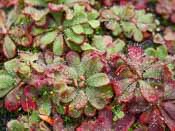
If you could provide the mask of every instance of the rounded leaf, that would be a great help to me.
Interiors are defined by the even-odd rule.
[[[80,34],[84,33],[84,29],[83,29],[82,25],[76,25],[72,27],[72,30],[75,32],[73,33]]]
[[[88,101],[88,99],[84,91],[82,90],[81,90],[77,92],[77,94],[71,104],[71,106],[73,106],[77,109],[79,110],[80,109],[84,108],[86,105]]]
[[[53,32],[49,32],[45,34],[41,37],[40,41],[42,45],[46,46],[54,41],[56,37],[57,33],[56,31],[51,31]]]
[[[99,110],[104,108],[106,104],[106,102],[104,98],[103,99],[102,95],[98,90],[99,88],[88,87],[87,89],[86,87],[86,94],[88,97],[88,99],[91,105],[97,109]]]
[[[16,46],[12,40],[9,36],[7,36],[4,38],[3,51],[4,53],[7,58],[13,58],[16,54]]]
[[[60,36],[57,36],[53,44],[53,53],[56,55],[62,55],[64,50],[64,44],[63,35],[58,35]]]
[[[1,71],[0,78],[0,98],[6,95],[14,86],[16,82],[16,80],[10,75],[6,73],[2,73]]]
[[[48,14],[49,10],[47,8],[43,9],[40,10],[33,7],[31,6],[27,6],[29,7],[25,7],[23,11],[23,13],[30,16],[33,20],[38,21],[42,19],[42,18]]]
[[[90,117],[94,116],[96,113],[96,109],[89,103],[88,103],[85,108],[84,111],[85,115],[89,116]]]
[[[100,26],[100,21],[96,20],[92,20],[88,21],[88,22],[92,28],[96,29],[97,28]]]
[[[38,104],[39,108],[40,109],[38,109],[40,114],[42,115],[46,115],[49,116],[51,112],[51,103],[49,101],[45,100],[46,101],[40,101],[42,102]]]
[[[143,35],[141,31],[139,29],[135,28],[134,31],[134,40],[138,42],[141,42],[143,39]]]
[[[24,131],[25,129],[24,125],[17,120],[12,120],[8,122],[7,125],[7,130],[10,131]]]
[[[94,87],[98,87],[103,86],[109,84],[110,81],[108,77],[105,73],[97,73],[93,75],[88,78],[87,81],[86,80],[88,86]]]
[[[80,63],[80,57],[78,53],[71,51],[67,53],[66,58],[67,61],[70,66],[75,67],[79,65]]]
[[[74,42],[75,44],[79,45],[83,43],[85,38],[84,37],[83,35],[79,35],[75,33],[70,29],[66,29],[65,31],[64,29],[64,32],[66,36],[68,41]]]
[[[158,98],[158,97],[155,91],[154,87],[153,87],[149,84],[144,81],[141,80],[139,81],[141,92],[144,98],[149,102],[155,102]]]
[[[161,59],[165,59],[168,54],[167,48],[164,46],[159,46],[156,50],[156,56]]]

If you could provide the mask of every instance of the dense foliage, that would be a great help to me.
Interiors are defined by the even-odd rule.
[[[0,0],[0,97],[2,100],[1,109],[5,108],[7,112],[16,113],[13,117],[6,123],[7,130],[12,131],[97,131],[124,131],[143,130],[154,131],[175,130],[175,38],[175,34],[173,22],[175,22],[174,10],[175,1],[171,0],[161,0],[157,1],[145,0],[117,0],[103,0],[99,1],[93,0],[5,0],[7,1]],[[171,22],[170,27],[166,26],[169,19]],[[152,10],[152,4],[157,7]]]

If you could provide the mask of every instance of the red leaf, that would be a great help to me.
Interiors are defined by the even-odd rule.
[[[116,0],[102,0],[103,5],[109,7],[113,5],[115,1]]]
[[[150,115],[149,125],[148,130],[151,131],[164,131],[163,123],[164,123],[162,118],[158,109],[154,109]]]
[[[0,0],[0,7],[9,7],[17,4],[18,2],[18,0]]]
[[[23,98],[25,99],[21,99],[21,104],[24,111],[27,112],[31,110],[37,109],[36,108],[37,106],[35,101],[31,98]]]
[[[93,121],[86,121],[88,122],[84,122],[75,130],[78,131],[93,131],[95,129],[95,125]]]
[[[18,95],[19,91],[20,93],[19,88],[16,88],[10,92],[5,98],[5,106],[8,111],[17,111],[20,106],[20,98],[18,98],[19,96]]]
[[[127,0],[120,0],[120,5],[126,5],[128,3]]]
[[[64,131],[64,127],[62,118],[60,116],[56,115],[54,118],[53,127],[53,131]]]
[[[118,81],[113,81],[112,84],[112,86],[116,96],[120,96],[122,94],[122,90],[120,85],[118,85],[120,84],[116,82]]]
[[[99,115],[96,122],[96,127],[97,125],[96,131],[103,130],[101,129],[111,130],[112,128],[112,112],[108,110],[103,110],[99,112]]]
[[[122,72],[126,70],[127,66],[123,64],[124,65],[120,65],[116,70],[115,73],[117,76],[121,74]]]
[[[139,120],[142,124],[148,124],[149,119],[150,115],[151,112],[143,112],[140,117]]]
[[[29,98],[35,97],[34,96],[34,91],[35,91],[37,90],[33,88],[35,87],[29,86],[25,86],[23,91],[24,95],[25,96]]]
[[[165,102],[162,104],[163,108],[172,119],[175,120],[175,104],[171,102]]]
[[[138,82],[140,83],[140,86],[141,92],[144,98],[149,102],[153,102],[157,101],[158,97],[159,98],[155,90],[152,86],[147,83],[143,81]]]
[[[129,114],[126,114],[125,117],[119,120],[115,123],[115,131],[128,131],[128,130],[132,124],[133,124],[135,119],[133,115]]]
[[[160,110],[165,122],[171,131],[175,131],[175,124],[174,126],[175,121],[171,118],[170,117],[167,113],[166,111],[161,108],[160,109]]]
[[[99,114],[98,118],[94,121],[87,121],[82,123],[76,130],[77,131],[99,131],[104,130],[104,129],[108,131],[108,130],[110,131],[112,128],[112,112],[107,110],[103,110],[99,112]]]

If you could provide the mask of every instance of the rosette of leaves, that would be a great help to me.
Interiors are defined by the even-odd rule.
[[[0,11],[1,17],[1,22],[0,27],[1,31],[0,33],[4,35],[3,40],[3,51],[6,57],[8,58],[12,58],[16,55],[16,51],[17,45],[25,47],[31,46],[32,42],[32,36],[29,32],[29,26],[31,23],[31,22],[30,18],[26,16],[22,13],[22,8],[21,10],[20,6],[14,6],[16,7],[11,9],[11,10],[6,13],[2,10]]]
[[[112,76],[117,78],[114,80],[114,88],[115,92],[118,97],[118,101],[121,102],[129,102],[134,98],[143,98],[148,102],[152,103],[156,102],[159,98],[159,94],[160,95],[157,91],[162,89],[163,81],[163,66],[165,63],[164,64],[159,60],[155,58],[146,56],[143,54],[143,50],[139,47],[131,46],[128,48],[128,52],[127,59],[125,56],[121,55],[115,57],[114,60],[115,62],[111,65],[116,67],[114,74],[110,74],[115,76]]]
[[[64,38],[66,42],[67,46],[73,50],[77,51],[81,51],[81,45],[87,41],[88,40],[87,37],[93,34],[98,27],[99,29],[100,23],[99,19],[98,21],[99,14],[96,10],[92,9],[91,10],[87,10],[85,5],[79,5],[78,3],[73,5],[73,7],[65,5],[61,5],[49,4],[49,7],[51,11],[55,12],[59,12],[64,11],[66,14],[65,18],[63,21],[62,29],[65,37]]]
[[[72,117],[79,118],[83,111],[87,116],[91,116],[95,115],[96,110],[98,110],[102,109],[108,104],[109,100],[113,95],[112,89],[110,85],[109,84],[110,82],[108,76],[104,73],[102,73],[103,65],[103,64],[99,56],[94,52],[87,53],[83,54],[82,58],[80,58],[79,54],[76,53],[71,51],[66,56],[66,61],[68,62],[68,66],[66,65],[61,66],[60,71],[60,72],[56,74],[55,79],[56,82],[54,87],[59,89],[56,91],[60,102],[69,104],[68,105],[69,110],[68,114]]]
[[[108,9],[105,9],[101,11],[101,21],[104,22],[106,28],[112,31],[112,32],[114,36],[118,36],[123,33],[127,38],[132,38],[132,36],[134,40],[138,42],[142,41],[144,37],[144,32],[154,32],[156,25],[154,21],[154,17],[153,14],[149,13],[146,13],[145,10],[135,10],[133,6],[131,5],[128,5],[124,6],[114,6]]]
[[[174,84],[175,82],[173,77],[174,73],[172,70],[173,69],[174,71],[174,67],[168,67],[171,65],[167,64],[169,65],[164,65],[163,73],[164,73],[162,86],[163,90],[159,90],[159,100],[155,103],[148,106],[146,106],[142,105],[142,106],[145,110],[146,111],[142,111],[140,116],[139,119],[139,125],[137,128],[137,129],[154,130],[164,130],[168,128],[170,129],[168,130],[173,130],[175,129],[174,122],[174,113],[175,109],[174,98]],[[138,105],[137,108],[136,110],[140,110]],[[129,107],[132,108],[133,108],[133,106]],[[137,103],[136,103],[137,105],[139,104]],[[167,128],[166,126],[167,124]]]
[[[0,10],[0,21],[1,19],[0,25],[0,29],[1,29],[0,33],[3,35],[5,35],[5,36],[1,38],[3,43],[3,52],[4,54],[7,58],[11,58],[15,56],[16,54],[16,46],[15,44],[7,33],[11,25],[14,21],[13,15],[14,17],[16,14],[11,12],[10,14],[9,12],[8,18],[6,15],[4,11],[2,10]]]
[[[113,81],[113,87],[118,100],[118,102],[126,104],[128,112],[136,114],[141,114],[138,129],[159,130],[164,130],[167,124],[170,130],[174,130],[174,124],[173,126],[174,120],[173,113],[175,109],[174,104],[174,89],[173,87],[175,83],[174,78],[174,61],[169,58],[163,63],[159,59],[152,57],[145,56],[142,49],[138,47],[132,47],[132,46],[128,48],[128,59],[124,56],[118,55],[113,59],[116,62],[111,63],[112,69],[115,65],[117,67],[113,75],[110,71],[110,76],[116,77]]]

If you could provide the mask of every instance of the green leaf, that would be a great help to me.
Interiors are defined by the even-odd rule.
[[[147,48],[145,51],[145,53],[149,56],[156,56],[156,50],[153,48]]]
[[[76,118],[80,117],[83,112],[83,110],[79,110],[72,108],[74,109],[69,109],[68,115],[71,117]],[[70,106],[70,108],[71,108],[71,107]]]
[[[123,51],[124,48],[126,44],[125,43],[123,40],[117,39],[118,40],[114,41],[112,45],[107,48],[108,57],[110,57],[110,55]]]
[[[141,11],[136,11],[136,18],[139,24],[140,23],[151,24],[155,23],[153,22],[154,20],[153,14],[149,13],[146,14],[145,10],[139,10]]]
[[[69,79],[77,79],[78,78],[77,71],[76,70],[75,67],[69,67],[69,66],[66,66],[64,67],[63,71],[60,71],[60,73],[63,73],[61,75],[64,75],[64,77],[69,78]],[[73,63],[72,64],[73,66],[76,66],[76,65],[73,65]],[[75,61],[74,61],[75,62]],[[75,64],[75,63],[74,64]]]
[[[70,105],[72,107],[73,107],[78,110],[84,108],[86,105],[88,101],[88,99],[84,91],[83,90],[79,90],[77,93],[76,97],[74,99]]]
[[[57,35],[57,32],[55,31],[51,31],[53,32],[49,32],[45,34],[42,36],[40,41],[42,45],[46,46],[54,41]]]
[[[95,50],[97,49],[93,47],[88,43],[84,43],[81,47],[81,49],[84,51],[91,50]]]
[[[119,112],[115,112],[115,117],[114,115],[113,121],[117,121],[118,119],[122,119],[125,115],[123,111],[117,111]]]
[[[115,14],[116,15],[120,17],[122,17],[123,16],[124,8],[120,6],[113,6],[111,9]]]
[[[99,14],[96,10],[91,10],[93,11],[88,12],[88,20],[93,20],[98,18]]]
[[[13,58],[16,54],[16,45],[15,44],[10,37],[6,35],[5,39],[4,37],[3,51],[6,57],[9,58]]]
[[[14,8],[9,11],[7,20],[6,24],[7,28],[10,28],[11,25],[14,24],[19,16],[19,12],[17,8]]]
[[[81,63],[82,65],[81,66],[83,67],[85,75],[87,78],[101,71],[103,67],[103,63],[101,61],[99,57],[95,57],[93,58],[89,56],[86,57],[88,57],[86,61],[85,57],[87,56],[84,56]]]
[[[100,110],[104,108],[106,104],[106,102],[103,98],[102,96],[101,98],[102,95],[100,91],[99,92],[97,88],[93,88],[89,87],[87,88],[86,89],[86,94],[88,97],[88,99],[91,105],[97,109]]]
[[[123,31],[125,35],[127,38],[131,38],[133,36],[133,32],[136,27],[135,24],[128,22],[123,21],[122,20],[121,25],[123,29]]]
[[[156,56],[161,59],[165,59],[168,54],[167,49],[165,46],[159,46],[156,50]]]
[[[0,98],[5,96],[12,88],[14,88],[15,83],[16,85],[16,80],[10,75],[4,72],[3,74],[1,71],[0,78]]]
[[[143,74],[143,78],[157,79],[162,79],[163,71],[163,70],[158,64],[157,66],[151,65],[151,68],[146,69],[144,73]],[[160,81],[159,83],[161,83]]]
[[[143,35],[141,31],[137,28],[135,28],[134,31],[134,40],[138,42],[141,42],[143,39]]]
[[[88,116],[92,117],[93,116],[96,114],[96,109],[89,103],[88,103],[85,108],[84,111],[85,115]]]
[[[30,117],[30,122],[35,123],[39,122],[39,113],[37,111],[33,111]]]
[[[75,88],[73,87],[68,86],[64,84],[60,85],[59,84],[58,97],[59,98],[61,102],[66,103],[67,103],[71,102],[74,98],[76,94],[75,93]]]
[[[64,32],[67,38],[67,40],[73,42],[78,45],[82,44],[84,41],[84,36],[82,35],[78,35],[74,33],[71,29],[68,29],[64,30]]]
[[[114,29],[113,32],[112,32],[114,36],[118,36],[122,31],[122,29],[119,23],[117,23],[114,25]]]
[[[40,114],[49,116],[51,112],[51,104],[48,100],[44,100],[46,101],[41,101],[43,102],[39,103],[38,107],[39,105],[39,109],[38,109]]]
[[[101,51],[105,51],[106,50],[106,46],[104,42],[103,36],[97,35],[96,34],[93,38],[92,46],[93,45],[94,46]]]
[[[25,131],[25,129],[24,125],[17,120],[12,120],[8,122],[7,125],[7,129],[10,131]]]
[[[94,30],[92,28],[89,24],[84,24],[82,25],[84,30],[84,34],[88,35],[93,34]]]
[[[117,106],[113,107],[112,111],[114,114],[113,120],[116,121],[119,119],[123,118],[125,115],[123,111],[122,112],[122,107],[119,105],[115,105]]]
[[[58,106],[57,107],[57,111],[58,113],[63,115],[65,112],[64,106],[60,105]]]
[[[80,34],[84,33],[84,29],[83,29],[82,25],[76,25],[72,27],[72,30],[75,32],[73,33]]]
[[[7,72],[10,73],[14,74],[17,68],[18,64],[17,63],[17,59],[15,59],[17,58],[13,59],[4,63],[4,67]]]
[[[60,33],[60,35],[56,37],[54,42],[53,45],[53,53],[56,55],[62,55],[64,50],[64,42],[63,37]]]
[[[88,22],[92,28],[96,29],[97,28],[100,26],[100,21],[98,20],[92,20],[88,21]]]
[[[72,8],[74,8],[74,13],[77,14],[83,12],[84,14],[85,8],[86,7],[76,4],[78,5],[76,5]]]
[[[81,52],[81,47],[78,45],[70,41],[66,40],[66,43],[68,47],[74,51]]]
[[[18,66],[18,73],[19,73],[21,77],[28,78],[31,76],[31,70],[30,66],[25,63],[19,63]]]
[[[97,73],[93,75],[88,78],[87,81],[86,80],[88,86],[95,87],[101,87],[101,86],[109,84],[110,81],[109,80],[108,76],[104,73]]]

